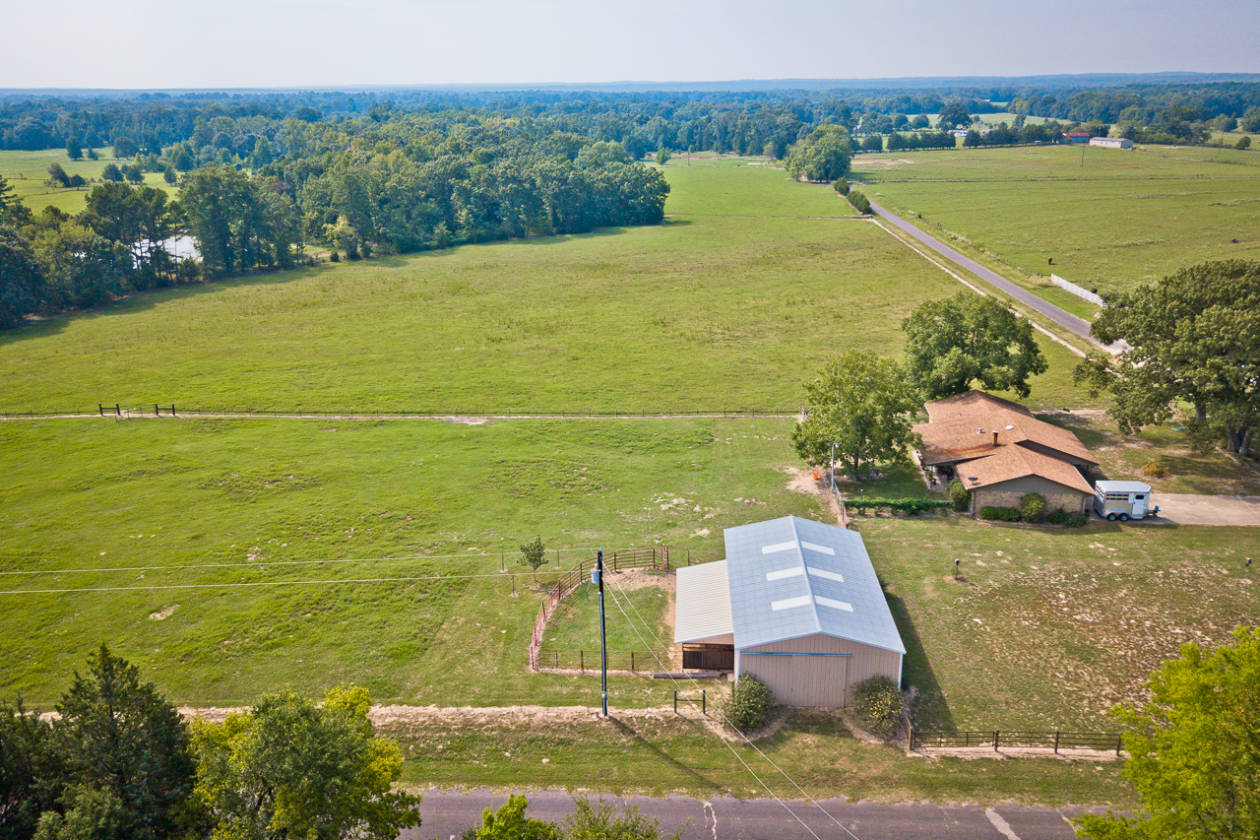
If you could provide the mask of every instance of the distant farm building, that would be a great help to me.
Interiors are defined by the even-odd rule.
[[[750,674],[768,686],[779,703],[792,706],[841,708],[849,704],[854,684],[880,674],[900,684],[904,646],[860,535],[853,531],[791,516],[724,530],[726,560],[677,569],[675,642],[683,644],[684,667],[734,670],[737,679]]]
[[[972,495],[973,513],[986,506],[1015,507],[1023,495],[1036,492],[1046,497],[1048,510],[1089,513],[1095,492],[1083,474],[1098,464],[1076,436],[1070,431],[1035,418],[1027,407],[975,390],[924,404],[930,421],[913,427],[925,443],[917,455],[921,467],[942,484],[957,478]]]
[[[1089,143],[1091,136],[1089,132],[1079,131],[1067,132],[1062,133],[1062,138],[1065,143]]]
[[[1126,138],[1098,137],[1094,137],[1089,140],[1089,146],[1109,148],[1130,149],[1133,147],[1133,141]]]

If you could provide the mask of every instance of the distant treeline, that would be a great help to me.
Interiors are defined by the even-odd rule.
[[[333,260],[445,247],[452,244],[537,235],[586,232],[600,226],[653,224],[662,221],[668,186],[659,170],[632,161],[624,146],[557,131],[534,120],[391,113],[334,122],[282,121],[272,139],[257,134],[247,157],[215,154],[206,150],[225,150],[215,133],[198,133],[157,153],[138,154],[139,166],[178,174],[179,200],[172,203],[161,189],[107,181],[88,192],[86,211],[74,217],[51,207],[33,214],[0,178],[0,326],[13,326],[27,315],[100,304],[126,293],[249,271],[288,267],[307,259],[304,244],[328,247]],[[195,238],[202,261],[175,261],[161,242],[184,233]],[[263,118],[246,116],[234,129]]]
[[[1115,123],[1132,132],[1151,132],[1175,142],[1199,142],[1212,122],[1227,119],[1254,123],[1260,131],[1260,81],[1233,81],[1089,86],[1086,78],[1076,90],[1061,81],[1039,84],[949,85],[927,90],[908,83],[906,88],[678,92],[405,90],[97,95],[0,95],[0,148],[33,150],[75,144],[87,147],[117,145],[142,154],[157,153],[177,142],[248,158],[259,137],[273,143],[289,124],[354,122],[366,118],[384,122],[400,114],[532,120],[549,130],[573,133],[590,140],[620,142],[634,160],[658,148],[785,156],[787,147],[822,122],[834,122],[858,133],[897,131],[896,116],[938,113],[954,103],[973,115],[1003,111],[1076,123]]]

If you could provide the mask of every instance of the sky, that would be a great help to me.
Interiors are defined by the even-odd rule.
[[[0,57],[0,87],[157,88],[572,83],[808,78],[846,78],[1180,71],[1260,73],[1260,0],[914,0],[705,0],[338,0],[4,0],[0,18],[7,35]]]

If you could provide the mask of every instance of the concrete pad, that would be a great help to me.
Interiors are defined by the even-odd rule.
[[[1247,526],[1260,528],[1260,496],[1240,496],[1181,494],[1171,494],[1154,491],[1151,500],[1160,507],[1159,518],[1175,524],[1192,525]]]

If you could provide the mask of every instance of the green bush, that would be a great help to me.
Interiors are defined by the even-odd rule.
[[[846,178],[840,177],[833,182],[833,188],[839,195],[846,196],[849,194],[850,190],[849,184]]]
[[[1023,495],[1019,502],[1020,517],[1027,522],[1033,523],[1042,521],[1046,515],[1047,503],[1045,497],[1038,493],[1031,493]]]
[[[722,711],[730,723],[737,729],[745,732],[758,729],[765,724],[773,707],[773,698],[769,689],[752,675],[744,674],[739,677],[728,701],[723,706]]]
[[[872,213],[872,209],[869,201],[864,194],[856,190],[851,190],[847,196],[851,205],[861,213],[868,215]]]
[[[995,520],[1013,522],[1019,521],[1021,514],[1019,509],[1011,507],[985,506],[980,509],[980,518],[988,520]]]
[[[1083,527],[1088,521],[1088,515],[1077,512],[1070,512],[1059,510],[1055,510],[1048,514],[1047,519],[1051,524],[1060,525],[1068,527]]]
[[[1244,136],[1239,138],[1234,147],[1239,150],[1246,150],[1251,148],[1252,140],[1250,136]]]
[[[896,684],[886,676],[875,676],[862,681],[854,687],[854,708],[865,727],[871,732],[885,738],[891,737],[899,731],[902,719],[903,704],[900,692]]]
[[[955,480],[950,484],[949,493],[951,502],[954,510],[960,512],[968,510],[971,503],[971,494],[959,480]]]
[[[953,505],[952,501],[942,499],[926,498],[884,498],[859,496],[846,498],[845,502],[846,506],[864,514],[870,511],[880,512],[882,510],[892,513],[904,513],[908,515],[915,515],[923,513],[947,510]]]

